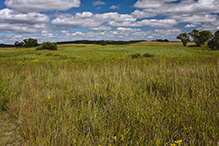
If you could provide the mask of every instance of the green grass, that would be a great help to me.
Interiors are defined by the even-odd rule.
[[[7,112],[10,116],[11,123],[15,124],[19,132],[19,136],[16,140],[23,141],[29,145],[92,145],[96,146],[115,145],[154,145],[158,146],[169,145],[177,140],[182,140],[181,145],[218,145],[219,139],[219,68],[219,64],[218,51],[214,51],[208,50],[205,46],[201,48],[191,47],[182,47],[182,43],[162,43],[149,42],[137,44],[117,46],[79,45],[65,45],[59,46],[58,51],[37,51],[33,48],[23,49],[0,49],[0,104],[1,112],[5,114]],[[155,57],[133,59],[128,56],[135,53],[149,53],[155,55]]]

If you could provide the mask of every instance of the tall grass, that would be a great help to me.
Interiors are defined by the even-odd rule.
[[[168,58],[164,57],[158,58],[151,58],[107,60],[100,60],[81,61],[67,59],[56,61],[43,61],[39,60],[27,61],[13,61],[0,64],[0,73],[1,77],[0,81],[1,111],[7,111],[15,120],[22,138],[30,145],[52,145],[56,146],[79,145],[99,145],[103,146],[110,145],[169,145],[176,140],[182,140],[182,145],[217,145],[219,141],[219,61],[218,57],[207,57],[203,59],[195,60],[191,58]]]

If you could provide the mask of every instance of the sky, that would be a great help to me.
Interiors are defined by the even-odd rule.
[[[122,40],[126,41],[131,40],[144,40],[167,39],[171,41],[176,41],[176,36],[180,33],[185,32],[189,32],[194,29],[203,30],[209,30],[214,32],[219,29],[219,0],[0,0],[0,43],[10,44],[14,44],[15,41],[21,41],[27,38],[35,38],[40,43],[48,41],[55,42],[81,40]]]

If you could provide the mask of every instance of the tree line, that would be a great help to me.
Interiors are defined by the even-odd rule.
[[[193,29],[195,30],[191,30],[193,31],[189,33],[184,32],[186,33],[180,33],[176,38],[181,40],[183,44],[184,47],[186,47],[187,43],[191,41],[190,38],[191,36],[192,38],[195,43],[197,47],[202,47],[200,46],[205,44],[205,42],[209,42],[207,44],[209,48],[211,48],[213,50],[219,50],[219,30],[214,33],[214,36],[211,31],[205,30],[200,31],[196,29]]]

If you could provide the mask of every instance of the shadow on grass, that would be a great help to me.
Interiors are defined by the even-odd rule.
[[[188,45],[188,47],[199,47],[196,45]]]

